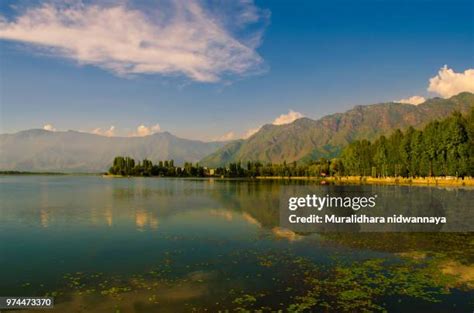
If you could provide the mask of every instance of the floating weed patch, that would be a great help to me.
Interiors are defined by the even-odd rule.
[[[297,262],[305,267],[305,276],[304,280],[307,290],[304,295],[295,297],[296,302],[287,307],[289,312],[301,312],[329,308],[335,311],[349,312],[360,311],[375,311],[382,312],[386,311],[382,304],[378,302],[383,298],[401,296],[433,302],[439,301],[438,296],[449,293],[451,286],[455,286],[457,280],[455,276],[443,274],[439,269],[438,259],[422,264],[417,261],[408,261],[395,263],[382,259],[374,259],[361,262],[355,262],[350,265],[340,265],[322,271],[308,262]]]
[[[422,257],[395,256],[352,262],[336,254],[329,263],[319,263],[306,257],[297,256],[289,249],[270,249],[263,251],[257,249],[233,250],[215,260],[183,264],[170,254],[143,273],[124,277],[94,273],[84,273],[80,272],[64,275],[64,288],[50,292],[46,295],[58,297],[58,304],[78,303],[90,309],[99,303],[104,303],[103,311],[115,311],[128,312],[128,308],[140,307],[144,311],[153,311],[163,306],[175,311],[270,312],[301,312],[324,311],[351,312],[385,312],[386,300],[409,299],[417,299],[421,301],[438,302],[441,296],[450,293],[452,288],[460,288],[465,283],[460,281],[457,274],[459,270],[451,264],[446,270],[440,270],[447,260],[445,255],[437,254],[427,254]]]

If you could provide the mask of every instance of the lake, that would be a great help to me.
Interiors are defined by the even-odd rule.
[[[104,178],[96,176],[0,176],[0,296],[55,296],[55,309],[46,312],[209,312],[227,311],[356,312],[374,311],[405,312],[472,312],[474,308],[474,233],[325,233],[301,234],[279,227],[279,201],[282,188],[303,182],[203,179],[144,178]],[[473,189],[443,189],[431,187],[385,186],[360,186],[361,190],[382,193],[386,203],[400,203],[402,197],[417,205],[423,211],[423,195],[430,194],[455,206],[473,206]],[[314,189],[334,187],[313,185]]]

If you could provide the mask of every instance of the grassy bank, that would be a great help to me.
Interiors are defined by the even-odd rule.
[[[104,178],[127,178],[132,176],[119,175],[113,174],[102,174],[101,176]]]
[[[311,180],[331,183],[350,184],[376,184],[399,185],[415,185],[438,186],[450,186],[454,187],[469,186],[474,186],[474,178],[472,177],[459,178],[453,177],[418,177],[414,178],[394,177],[388,177],[382,178],[363,176],[354,176],[332,177],[268,177],[260,176],[256,179],[279,179],[302,180]]]

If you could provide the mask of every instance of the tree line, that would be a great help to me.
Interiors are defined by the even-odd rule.
[[[297,162],[277,164],[256,162],[249,161],[244,164],[241,162],[233,162],[224,167],[212,168],[203,167],[198,163],[185,162],[183,166],[175,166],[173,160],[161,161],[155,164],[151,160],[136,161],[130,157],[119,156],[114,158],[113,164],[109,169],[108,173],[112,175],[131,176],[140,176],[149,177],[153,176],[174,177],[205,177],[209,176],[234,178],[243,177],[272,176],[283,176],[287,177],[296,176],[314,176],[337,175],[340,162],[321,159],[317,161],[313,161],[309,164],[298,164]]]
[[[176,167],[173,160],[160,161],[154,165],[152,161],[146,159],[136,162],[133,158],[129,157],[118,156],[114,158],[113,164],[109,170],[109,174],[127,176],[157,176],[180,177],[194,177],[205,176],[205,168],[196,164],[194,165],[189,162],[185,162],[183,167]]]
[[[444,120],[431,122],[422,130],[417,130],[411,127],[405,131],[397,130],[387,137],[381,136],[373,142],[366,140],[356,140],[343,149],[338,158],[313,160],[305,162],[296,162],[276,164],[257,162],[233,162],[224,167],[212,169],[202,166],[198,163],[185,162],[183,166],[175,166],[174,160],[162,161],[154,164],[149,160],[135,162],[134,158],[120,156],[115,158],[109,170],[110,174],[126,176],[158,176],[181,177],[204,177],[208,176],[225,177],[246,177],[269,176],[292,177],[357,176],[371,176],[375,177],[398,176],[408,177],[427,176],[474,176],[474,108],[466,117],[456,112]]]
[[[379,177],[392,176],[414,177],[421,176],[425,177],[430,176],[474,176],[474,108],[466,117],[457,112],[453,113],[450,117],[440,121],[434,121],[427,124],[423,130],[417,130],[411,127],[404,132],[397,130],[387,137],[382,136],[373,142],[365,140],[356,140],[344,149],[340,157],[343,165],[343,175],[375,176]]]

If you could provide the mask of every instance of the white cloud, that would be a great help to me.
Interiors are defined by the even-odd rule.
[[[129,135],[132,136],[139,136],[139,137],[151,135],[153,134],[161,131],[161,128],[159,124],[155,124],[155,125],[149,127],[142,124],[137,127],[136,131]]]
[[[92,131],[93,134],[95,134],[110,137],[115,136],[115,126],[109,126],[111,127],[107,129],[97,128]]]
[[[146,74],[183,75],[195,81],[208,82],[218,81],[226,74],[242,75],[253,72],[260,71],[263,61],[255,50],[261,39],[268,14],[249,1],[229,2],[228,6],[238,7],[238,15],[233,14],[234,10],[220,11],[205,7],[199,0],[187,1],[174,0],[154,2],[155,7],[142,10],[132,7],[132,2],[123,2],[113,5],[109,5],[61,0],[52,1],[27,9],[11,21],[0,15],[0,39],[11,40],[30,44],[43,53],[75,60],[80,64],[94,65],[120,75]],[[236,34],[247,33],[246,38],[240,38]]]
[[[244,139],[246,139],[250,137],[256,133],[262,128],[260,127],[255,127],[257,128],[252,128],[247,130],[242,137]]]
[[[297,119],[304,117],[304,116],[301,112],[296,112],[290,109],[288,113],[287,114],[283,114],[274,119],[275,120],[271,123],[274,125],[280,125],[287,124],[291,123]],[[230,132],[221,137],[215,140],[230,140],[238,138],[246,139],[250,137],[256,133],[260,130],[262,126],[258,126],[260,127],[251,128],[247,130],[239,137],[236,136],[234,132]]]
[[[231,131],[223,135],[222,136],[215,139],[217,141],[227,141],[235,139],[235,137],[236,137],[234,132]]]
[[[429,84],[428,91],[430,91],[438,94],[442,97],[447,98],[455,95],[461,92],[467,91],[470,92],[474,92],[474,69],[468,69],[460,73],[456,73],[446,65],[439,70],[438,74],[430,79]]]
[[[56,128],[51,124],[45,124],[43,127],[44,130],[51,131],[56,131]]]
[[[401,99],[396,101],[396,102],[401,103],[409,104],[418,105],[426,101],[426,100],[424,97],[420,96],[412,96],[412,97]]]
[[[297,119],[304,117],[305,116],[301,113],[290,110],[287,114],[283,114],[276,118],[272,123],[274,125],[279,125],[291,123]]]

